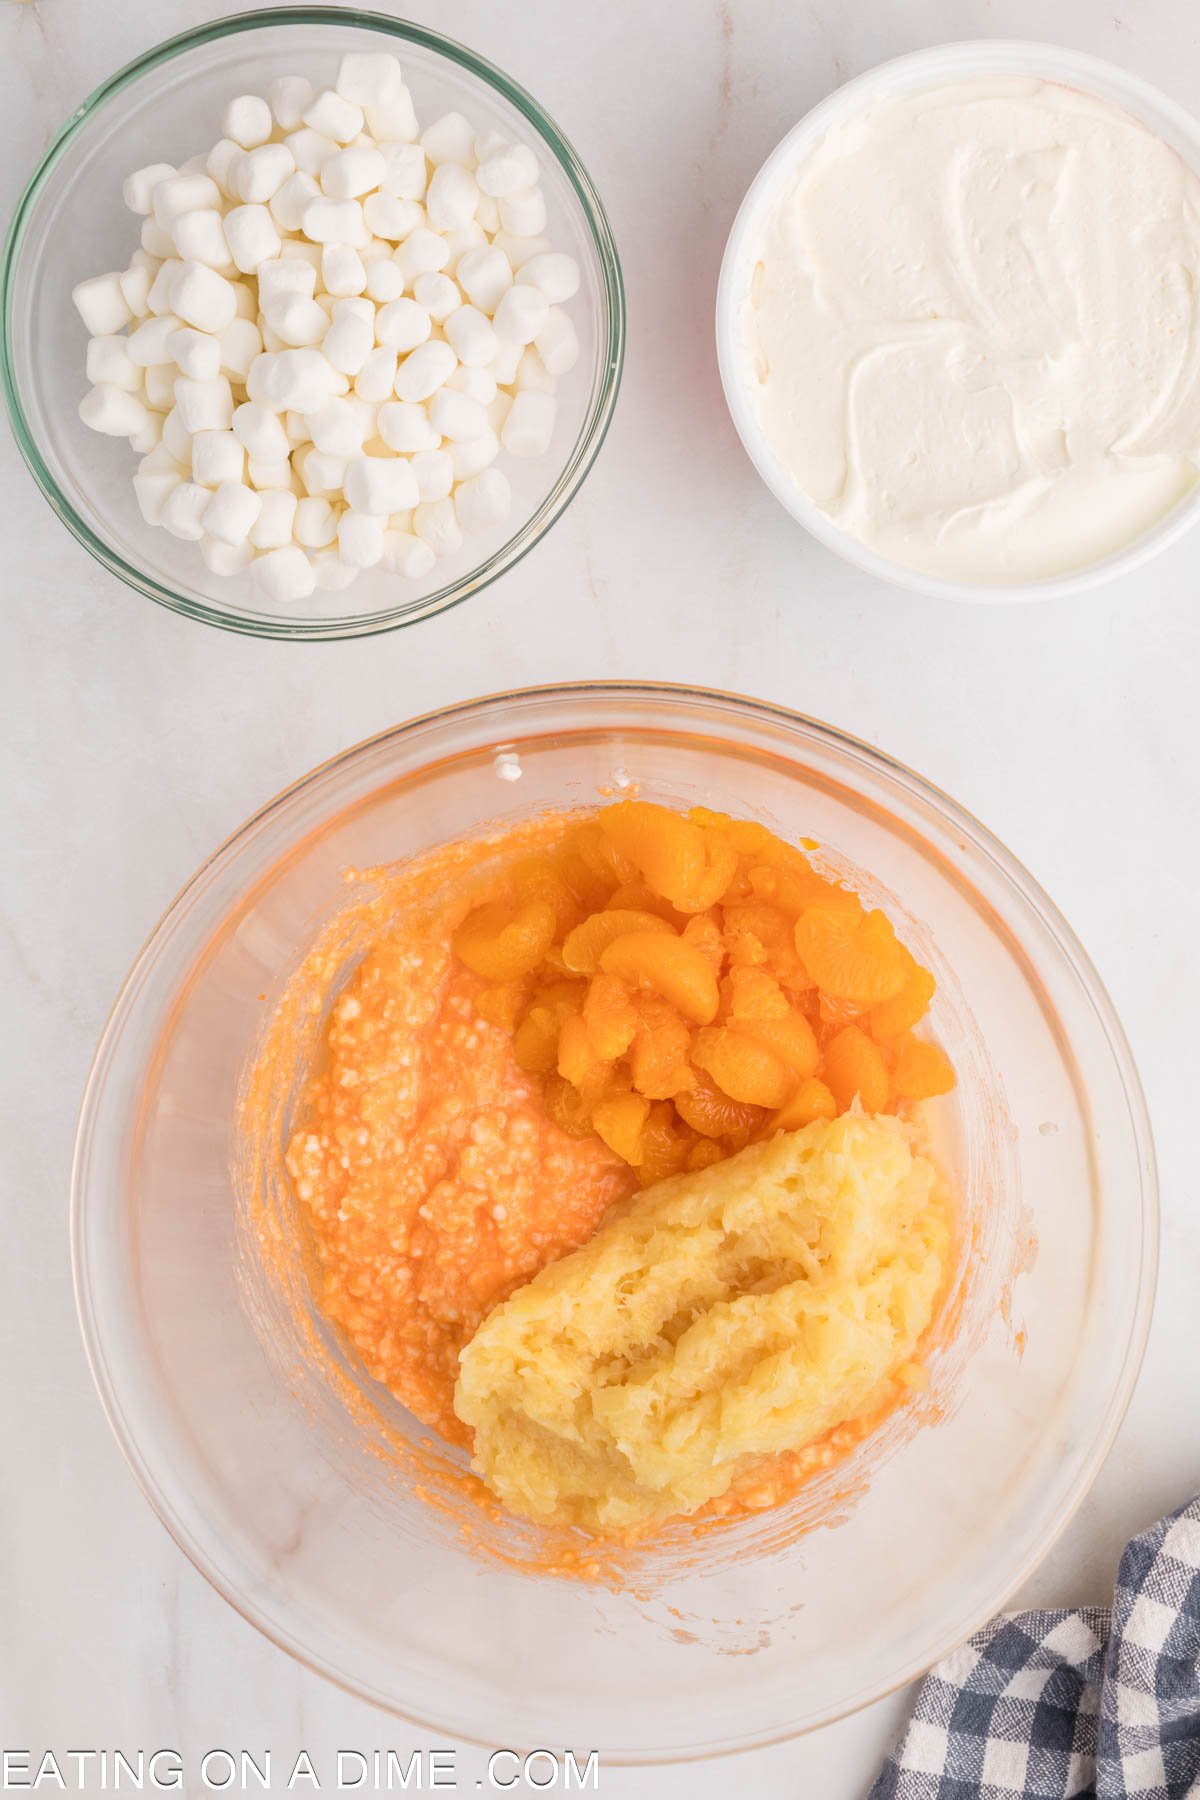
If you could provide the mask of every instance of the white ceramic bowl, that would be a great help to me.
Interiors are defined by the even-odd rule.
[[[980,75],[1028,74],[1073,87],[1120,106],[1164,140],[1200,175],[1200,121],[1151,85],[1110,63],[1060,46],[1019,41],[990,40],[937,46],[889,61],[847,83],[807,113],[768,157],[749,188],[732,226],[719,277],[716,311],[717,354],[725,395],[736,429],[754,465],[777,499],[811,534],[850,563],[883,580],[951,600],[1005,602],[1054,598],[1098,585],[1135,569],[1178,539],[1200,516],[1200,485],[1162,519],[1114,554],[1058,576],[1016,584],[965,583],[931,576],[880,555],[841,528],[799,489],[768,443],[743,376],[744,358],[739,329],[761,232],[799,168],[829,130],[871,107],[952,81]]]

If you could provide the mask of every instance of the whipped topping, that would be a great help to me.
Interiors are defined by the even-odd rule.
[[[831,130],[805,162],[763,230],[740,319],[745,371],[765,437],[788,476],[833,522],[883,556],[931,576],[977,583],[1022,582],[1067,573],[1117,551],[1164,516],[1200,480],[1200,180],[1164,141],[1111,103],[1037,78],[963,80],[877,107]]]

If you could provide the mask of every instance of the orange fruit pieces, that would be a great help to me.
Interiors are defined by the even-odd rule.
[[[852,1024],[839,1032],[825,1045],[823,1078],[837,1105],[839,1113],[846,1111],[858,1100],[863,1110],[870,1113],[884,1111],[890,1094],[888,1069],[879,1048],[861,1028]]]
[[[629,1058],[633,1084],[636,1090],[652,1100],[667,1100],[692,1081],[694,1075],[688,1059],[691,1037],[690,1028],[674,1009],[657,996],[645,994],[636,996],[633,1003],[639,1021]]]
[[[633,1042],[638,1026],[638,1016],[625,985],[615,977],[602,972],[595,975],[589,986],[583,1008],[583,1017],[591,1046],[599,1058],[612,1060],[624,1055]]]
[[[818,906],[804,910],[794,928],[794,945],[810,977],[825,994],[868,1008],[893,998],[904,985],[906,970],[903,950],[886,915],[877,910],[858,915],[840,907]]]
[[[600,967],[601,956],[608,946],[624,935],[634,932],[674,935],[672,926],[653,912],[632,909],[615,909],[595,912],[568,934],[562,946],[563,963],[569,970],[592,974]]]
[[[935,991],[936,983],[931,972],[916,962],[908,951],[904,950],[906,969],[904,983],[893,997],[870,1008],[870,1025],[872,1034],[880,1038],[891,1038],[911,1029],[924,1017]]]
[[[529,974],[541,964],[553,942],[556,925],[556,912],[550,904],[542,900],[533,900],[513,909],[498,903],[488,903],[471,912],[454,933],[452,943],[455,954],[472,971],[493,982],[507,982]]]
[[[921,1101],[951,1092],[956,1080],[953,1068],[943,1051],[935,1045],[921,1040],[912,1039],[902,1046],[891,1074],[891,1089],[893,1097],[898,1100]]]
[[[834,1119],[838,1114],[838,1104],[828,1085],[813,1076],[800,1082],[791,1096],[769,1121],[771,1131],[783,1130],[788,1131],[800,1129],[818,1119]]]
[[[604,1142],[624,1161],[635,1166],[642,1161],[644,1130],[650,1111],[650,1102],[640,1095],[624,1094],[596,1104],[591,1116],[593,1127]]]
[[[781,1107],[794,1084],[783,1061],[769,1048],[733,1026],[718,1026],[697,1032],[692,1043],[691,1057],[694,1065],[709,1075],[718,1088],[731,1099],[755,1106],[774,1108]]]
[[[699,828],[681,815],[647,801],[621,801],[604,809],[599,818],[600,828],[612,849],[623,862],[635,866],[652,889],[675,904],[687,905],[706,873],[708,863],[704,838]]]
[[[600,968],[632,985],[656,992],[694,1024],[707,1024],[716,1016],[719,1000],[717,979],[710,961],[697,946],[669,933],[662,935],[648,931],[636,931],[618,937],[600,955]]]
[[[696,1071],[691,1086],[678,1092],[674,1097],[676,1111],[686,1124],[706,1138],[715,1139],[731,1134],[751,1132],[761,1121],[762,1109],[755,1105],[736,1101],[724,1092],[713,1080]]]

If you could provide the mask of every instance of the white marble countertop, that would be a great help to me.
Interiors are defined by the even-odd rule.
[[[0,1747],[256,1745],[329,1757],[339,1746],[414,1745],[420,1738],[301,1669],[236,1617],[194,1571],[149,1512],[110,1437],[84,1365],[71,1296],[65,1228],[68,1163],[77,1098],[108,1003],[148,930],[197,863],[258,804],[325,757],[414,712],[508,685],[593,676],[643,676],[722,685],[812,712],[890,751],[951,791],[1024,859],[1077,929],[1113,993],[1139,1058],[1158,1136],[1165,1218],[1162,1276],[1148,1359],[1126,1424],[1091,1496],[1026,1593],[1050,1603],[1107,1599],[1115,1559],[1126,1535],[1200,1486],[1197,1374],[1200,1219],[1193,1181],[1200,968],[1195,948],[1200,880],[1200,539],[1110,589],[1048,608],[956,608],[884,588],[835,561],[787,518],[756,480],[720,400],[709,320],[721,247],[739,197],[765,154],[801,111],[844,79],[898,52],[969,34],[1053,38],[1121,62],[1188,104],[1200,81],[1200,18],[1193,0],[858,0],[704,0],[526,1],[518,11],[477,0],[415,0],[411,13],[466,40],[528,84],[574,139],[606,199],[625,265],[631,326],[624,386],[612,434],[582,495],[537,552],[468,607],[387,638],[316,647],[244,641],[184,622],[126,591],[75,544],[38,496],[4,435],[3,779],[9,817],[2,867],[6,1252],[0,1270]],[[152,41],[205,19],[221,0],[0,0],[0,200],[6,217],[33,163],[70,110],[98,81]],[[604,1773],[601,1791],[624,1800],[725,1794],[732,1780],[760,1796],[860,1797],[906,1707],[900,1695],[833,1729],[734,1764]],[[472,1791],[483,1757],[463,1751],[459,1780]]]

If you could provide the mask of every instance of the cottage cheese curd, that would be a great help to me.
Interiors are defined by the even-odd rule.
[[[1200,180],[1162,139],[1107,101],[1040,79],[1003,77],[959,81],[878,107],[829,131],[764,226],[740,320],[746,377],[766,440],[789,477],[836,524],[881,555],[931,576],[980,583],[1026,581],[1063,574],[1117,551],[1164,516],[1200,478]]]

